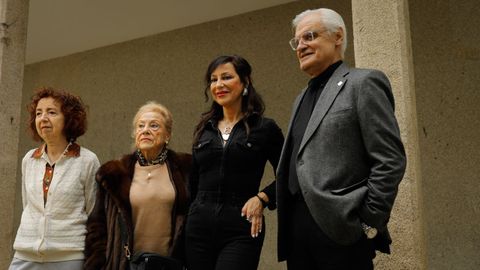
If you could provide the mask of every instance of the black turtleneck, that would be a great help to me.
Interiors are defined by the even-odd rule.
[[[298,177],[295,164],[300,144],[302,140],[307,126],[314,108],[317,101],[326,84],[336,69],[341,65],[342,61],[341,60],[331,65],[323,72],[309,81],[307,89],[304,96],[301,101],[295,118],[292,124],[289,141],[290,156],[289,177],[289,191],[295,196],[300,190],[298,182]]]

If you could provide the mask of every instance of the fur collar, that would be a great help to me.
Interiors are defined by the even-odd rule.
[[[129,200],[129,194],[135,166],[137,159],[134,153],[123,156],[120,160],[112,160],[107,162],[100,167],[96,175],[96,180],[114,200],[118,206],[130,212],[131,207]],[[181,153],[177,153],[171,150],[168,150],[168,157],[166,162],[174,177],[179,170],[189,170],[191,165],[191,155]]]

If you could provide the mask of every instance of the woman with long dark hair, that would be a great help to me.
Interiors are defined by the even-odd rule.
[[[186,249],[188,270],[214,270],[257,269],[265,233],[264,229],[263,209],[267,206],[271,209],[275,209],[275,181],[259,192],[260,184],[267,160],[276,169],[283,142],[283,136],[281,130],[273,120],[263,116],[264,110],[264,103],[254,87],[251,76],[251,65],[243,58],[236,55],[219,56],[209,64],[205,77],[206,86],[205,93],[208,101],[208,93],[213,100],[210,110],[202,114],[201,119],[194,132],[192,173],[190,180],[190,191],[193,201],[187,217],[186,231]]]

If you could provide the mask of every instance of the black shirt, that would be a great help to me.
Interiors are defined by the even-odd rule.
[[[307,89],[303,98],[299,105],[297,113],[292,124],[289,141],[290,158],[289,171],[289,190],[295,196],[300,190],[296,168],[296,160],[299,148],[312,113],[315,106],[326,84],[334,72],[343,61],[338,61],[330,66],[322,73],[316,77],[313,78],[309,81]]]
[[[284,138],[280,129],[274,120],[256,115],[251,115],[248,120],[251,133],[247,136],[245,124],[240,120],[233,128],[224,147],[220,132],[217,127],[217,121],[213,120],[208,121],[200,137],[197,144],[193,146],[193,166],[190,181],[192,197],[193,199],[199,191],[215,192],[228,194],[233,193],[240,197],[252,197],[258,193],[267,159],[271,164],[274,170],[276,170]],[[268,195],[270,208],[275,205],[276,192],[275,181],[262,190]]]

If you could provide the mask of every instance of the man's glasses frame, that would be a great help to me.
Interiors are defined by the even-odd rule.
[[[290,40],[289,39],[289,44],[294,52],[296,50],[301,42],[305,44],[307,44],[312,41],[319,37],[320,34],[328,30],[318,31],[313,31],[309,30],[311,31],[306,31],[301,34],[299,38],[295,37]]]

